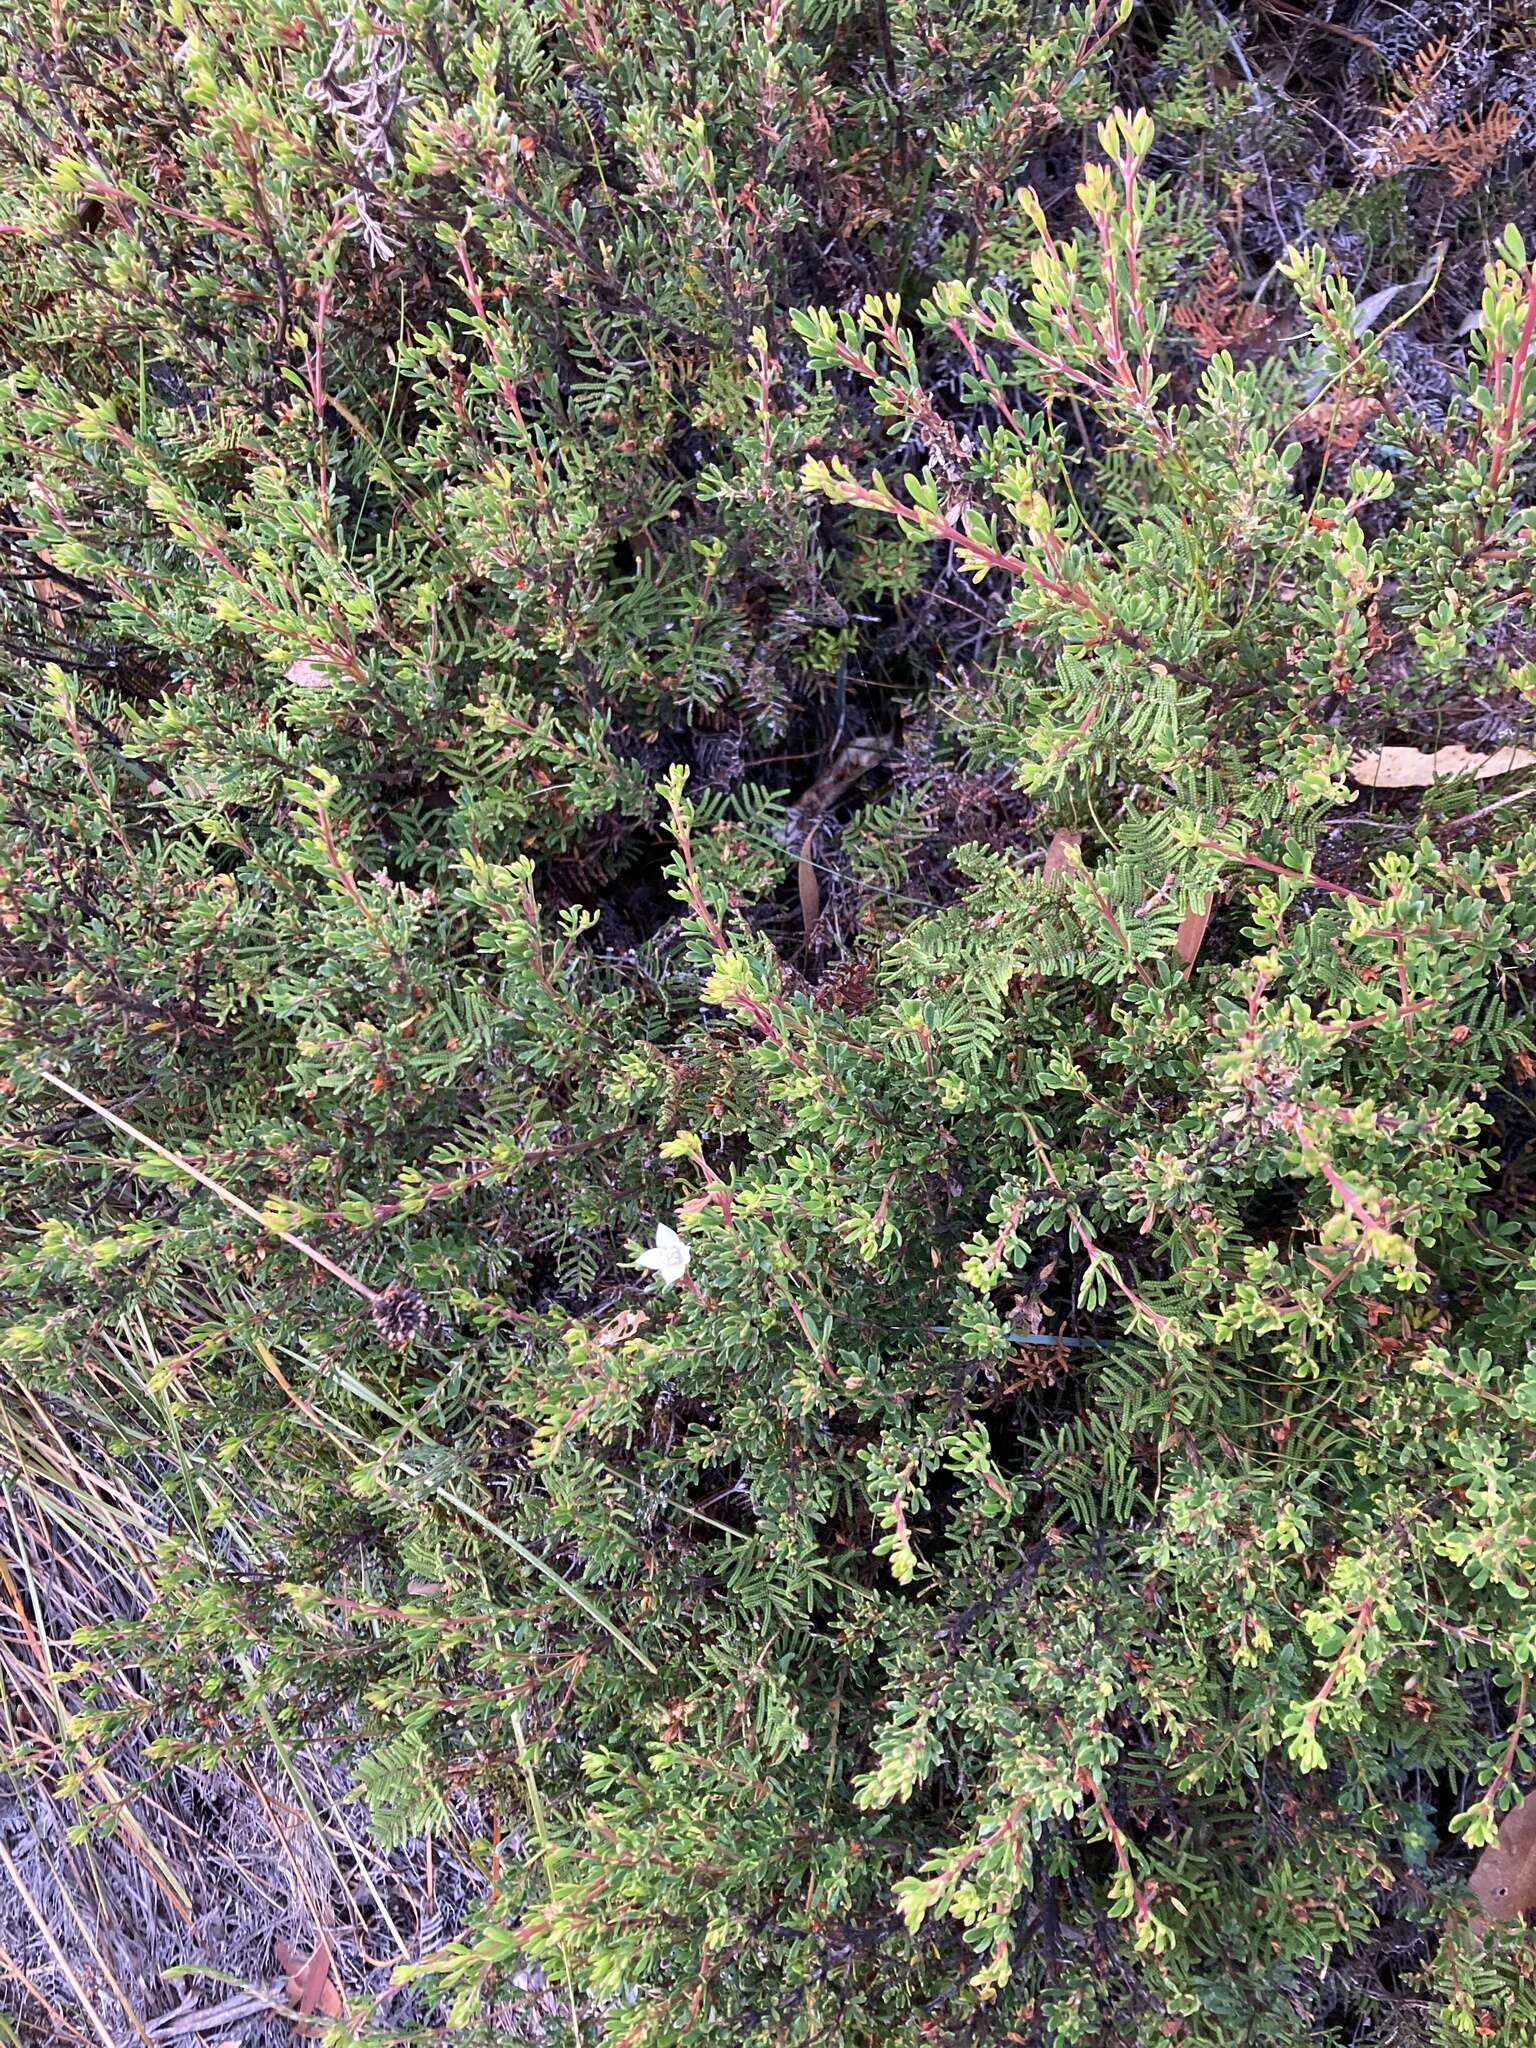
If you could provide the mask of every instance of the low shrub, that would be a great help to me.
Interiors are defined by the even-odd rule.
[[[458,1940],[401,1971],[467,2037],[509,1973],[536,1963],[566,1997],[544,2032],[656,2048],[709,2034],[744,2043],[1524,2041],[1536,2017],[1514,1906],[1472,1923],[1465,1874],[1530,1775],[1532,986],[1536,847],[1526,827],[1536,275],[1517,227],[1490,234],[1458,187],[1442,265],[1482,242],[1483,295],[1439,387],[1386,316],[1420,317],[1432,280],[1347,283],[1382,190],[1332,190],[1333,249],[1297,231],[1261,291],[1234,284],[1251,115],[1238,70],[1204,102],[1192,82],[1247,25],[983,7],[952,24],[917,8],[400,5],[365,16],[217,1],[29,16],[3,63],[15,287],[0,424],[13,682],[4,875],[10,1109],[6,1371],[173,1507],[154,1603],[80,1646],[116,1674],[83,1724],[178,1768],[273,1741],[352,1743],[360,1800],[385,1850],[473,1815],[487,1894]],[[1459,157],[1376,155],[1371,179],[1456,182]],[[1378,248],[1423,257],[1421,220]]]

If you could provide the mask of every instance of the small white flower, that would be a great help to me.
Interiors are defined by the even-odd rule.
[[[657,1223],[654,1246],[639,1253],[632,1262],[635,1266],[654,1272],[663,1288],[674,1286],[687,1271],[690,1258],[688,1247],[677,1233],[665,1224]]]

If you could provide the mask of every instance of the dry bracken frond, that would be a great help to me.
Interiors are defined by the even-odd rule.
[[[1236,279],[1226,247],[1218,245],[1190,296],[1172,307],[1172,321],[1189,332],[1198,353],[1208,359],[1222,350],[1244,346],[1252,342],[1272,324],[1273,317],[1266,309],[1239,297]]]
[[[1325,443],[1330,453],[1336,455],[1350,453],[1356,448],[1366,427],[1383,409],[1381,400],[1373,394],[1335,395],[1331,398],[1311,405],[1291,419],[1289,431],[1304,444]]]
[[[1383,122],[1361,151],[1365,174],[1380,180],[1416,165],[1445,171],[1454,197],[1465,196],[1487,172],[1521,127],[1524,114],[1500,100],[1479,114],[1460,113],[1456,56],[1443,36],[1423,48],[1395,74],[1382,110]]]
[[[1471,191],[1508,145],[1522,124],[1522,114],[1502,102],[1496,102],[1482,116],[1468,116],[1420,138],[1410,160],[1437,167],[1447,173],[1453,195],[1460,197]]]
[[[1362,167],[1368,175],[1378,178],[1390,177],[1414,160],[1414,144],[1440,125],[1450,108],[1447,77],[1451,47],[1442,36],[1422,48],[1393,75],[1382,110],[1382,123],[1362,149]]]

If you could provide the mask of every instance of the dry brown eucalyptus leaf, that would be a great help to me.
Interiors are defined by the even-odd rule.
[[[1049,887],[1055,887],[1069,871],[1079,864],[1079,853],[1082,834],[1076,830],[1062,829],[1054,834],[1048,846],[1042,871],[1042,882]]]
[[[303,1959],[286,1941],[278,1940],[274,1945],[276,1957],[285,1974],[285,1993],[289,2004],[300,2014],[328,2020],[345,2017],[345,2005],[331,1975],[332,1955],[328,1943],[322,1935],[308,1957]],[[302,2038],[316,2036],[322,2031],[321,2027],[295,2020],[292,2027],[295,2035]]]
[[[816,835],[815,828],[807,833],[800,849],[797,866],[798,890],[805,936],[810,938],[819,920],[821,908],[821,897],[819,883],[812,857],[812,848]]]
[[[1178,928],[1175,941],[1175,953],[1185,970],[1186,979],[1192,972],[1204,941],[1216,898],[1212,895],[1207,897],[1203,908],[1191,910],[1185,914]]]
[[[1386,747],[1354,757],[1347,766],[1349,778],[1366,788],[1405,789],[1426,787],[1439,780],[1470,775],[1481,781],[1536,765],[1536,753],[1511,745],[1491,753],[1475,752],[1461,745],[1450,745],[1429,753],[1410,747]]]

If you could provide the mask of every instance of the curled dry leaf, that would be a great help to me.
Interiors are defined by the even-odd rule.
[[[1080,863],[1081,832],[1069,829],[1061,829],[1054,834],[1047,848],[1041,878],[1046,887],[1057,887],[1064,876]]]
[[[345,2005],[331,1974],[332,1956],[328,1943],[322,1935],[308,1957],[303,1959],[287,1941],[279,1940],[274,1944],[276,1957],[285,1974],[285,1993],[288,2003],[300,2014],[322,2020],[345,2018]],[[292,2029],[297,2037],[306,2038],[318,2035],[323,2030],[320,2025],[295,2019]]]
[[[1364,788],[1405,789],[1426,787],[1439,780],[1470,775],[1481,781],[1536,765],[1536,753],[1512,745],[1492,752],[1477,752],[1460,745],[1450,745],[1430,753],[1411,747],[1386,747],[1354,757],[1348,765],[1348,776]]]
[[[603,1325],[597,1332],[595,1341],[599,1349],[609,1349],[633,1335],[644,1326],[647,1318],[641,1310],[625,1310]]]
[[[1357,445],[1365,429],[1383,410],[1382,401],[1370,393],[1350,397],[1337,394],[1332,400],[1325,399],[1306,407],[1294,416],[1289,429],[1304,444],[1329,442],[1334,453],[1347,453]]]
[[[800,849],[797,865],[798,890],[804,930],[807,940],[812,936],[820,917],[821,901],[819,882],[812,857],[812,850],[816,834],[814,826],[807,834]]]
[[[1483,1850],[1469,1878],[1470,1887],[1479,1902],[1483,1919],[1516,1920],[1536,1906],[1536,1795],[1528,1793],[1522,1803],[1508,1811],[1500,1822],[1496,1841]]]
[[[870,735],[849,742],[839,752],[828,767],[791,806],[784,820],[784,843],[791,853],[802,845],[807,832],[867,773],[887,760],[894,751],[896,743],[891,735]]]

